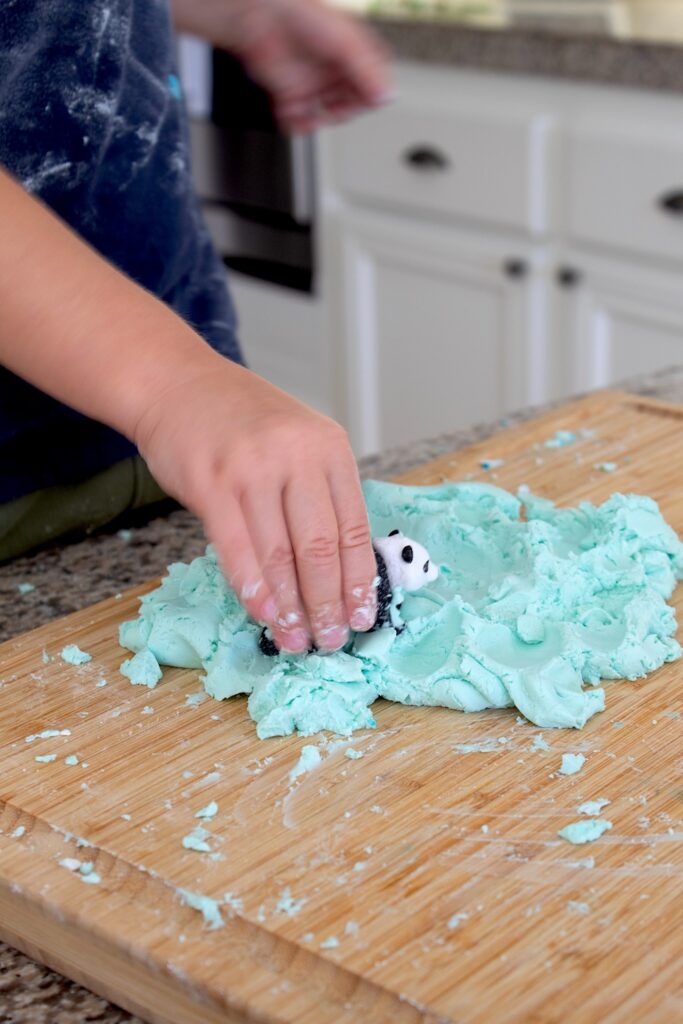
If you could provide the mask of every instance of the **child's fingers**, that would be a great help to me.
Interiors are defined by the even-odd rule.
[[[323,94],[275,102],[275,114],[278,122],[285,131],[303,133],[325,125],[343,121],[361,106],[345,85],[328,91]]]
[[[338,523],[343,596],[351,629],[362,631],[370,629],[375,622],[377,611],[376,589],[373,585],[377,569],[366,508],[355,462],[351,459],[338,461],[331,472],[329,483]]]
[[[207,523],[207,531],[216,549],[219,561],[227,578],[246,610],[257,621],[271,625],[275,612],[275,605],[258,562],[239,502],[235,499],[221,502],[220,516]]]
[[[310,632],[299,592],[294,554],[285,519],[281,492],[276,487],[249,489],[242,496],[242,510],[261,571],[275,603],[275,613],[270,627],[277,648],[293,653],[300,653],[306,650],[310,644]]]
[[[314,479],[294,477],[289,480],[284,490],[284,509],[295,558],[299,587],[315,644],[323,650],[337,650],[348,640],[348,622],[341,588],[342,582],[337,519],[326,479],[317,473]]]
[[[388,63],[387,52],[379,40],[350,19],[329,27],[334,29],[321,44],[318,50],[319,59],[324,59],[328,66],[333,68],[347,83],[356,96],[359,103],[364,106],[379,103],[389,90]]]

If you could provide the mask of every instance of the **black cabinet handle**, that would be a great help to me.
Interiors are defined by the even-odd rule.
[[[667,193],[659,198],[658,203],[659,207],[666,212],[678,216],[683,216],[683,190],[678,190]]]
[[[447,155],[431,145],[416,145],[406,150],[403,155],[403,161],[411,167],[420,171],[445,171],[450,165],[450,160]]]
[[[580,284],[583,278],[582,272],[576,268],[570,267],[561,267],[557,270],[556,277],[557,283],[562,287],[567,289],[576,287]]]
[[[528,263],[524,260],[520,258],[510,258],[505,261],[503,265],[504,272],[509,278],[516,279],[521,279],[527,276],[529,269]]]

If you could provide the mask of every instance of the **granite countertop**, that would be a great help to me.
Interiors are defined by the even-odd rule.
[[[683,93],[683,48],[679,45],[556,31],[515,28],[478,28],[447,20],[371,16],[367,20],[400,59],[502,72],[533,74],[566,79]]]
[[[48,549],[0,566],[0,641],[36,627],[55,618],[111,596],[163,572],[170,561],[189,560],[202,552],[205,542],[199,521],[187,511],[176,510],[133,529],[125,540],[115,532],[103,532],[76,543]],[[107,1024],[142,1024],[141,1020],[97,997],[85,989],[0,943],[0,1022],[7,1024],[82,1024],[86,1021]],[[488,437],[500,429],[500,422],[490,422],[470,429],[436,437],[361,460],[361,476],[388,479],[447,452]],[[630,391],[683,404],[683,366],[651,376],[634,379],[622,385]],[[511,413],[505,420],[511,425],[526,420],[552,406]],[[17,583],[30,583],[36,588],[25,595],[18,595]]]

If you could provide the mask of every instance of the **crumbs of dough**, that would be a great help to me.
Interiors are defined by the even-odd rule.
[[[302,747],[300,756],[297,762],[288,774],[289,781],[292,782],[301,775],[314,769],[320,765],[322,760],[320,752],[316,746],[312,745],[306,745]]]
[[[220,901],[211,898],[182,888],[177,888],[177,892],[181,899],[187,906],[192,908],[201,912],[205,923],[209,930],[214,930],[224,927],[224,922],[220,910]]]
[[[595,817],[599,816],[604,807],[610,804],[610,800],[606,798],[599,798],[595,800],[586,801],[577,808],[578,812],[585,815]]]
[[[211,852],[211,848],[206,840],[209,835],[208,831],[201,826],[196,826],[191,832],[182,839],[182,844],[185,849],[197,852],[207,853]]]
[[[80,649],[78,645],[74,644],[69,644],[64,647],[60,653],[62,660],[72,665],[77,666],[84,664],[92,660],[92,655]]]
[[[276,913],[281,913],[291,917],[297,915],[307,901],[306,898],[293,899],[289,886],[283,889],[275,909]]]
[[[210,803],[196,812],[195,817],[205,819],[210,819],[214,817],[218,810],[218,805],[215,801],[211,801]]]
[[[71,871],[75,871],[80,869],[81,865],[81,861],[76,858],[67,857],[59,860],[59,865]]]
[[[71,730],[67,728],[63,729],[46,729],[39,733],[29,735],[25,737],[25,742],[30,743],[40,739],[54,738],[60,736],[71,736]]]
[[[153,689],[162,677],[162,671],[156,658],[150,650],[145,649],[139,652],[131,659],[126,659],[120,666],[121,673],[129,678],[131,682],[137,685],[144,685]]]
[[[91,884],[95,885],[101,883],[101,876],[94,870],[94,866],[92,862],[82,862],[78,869],[82,881],[87,884]]]
[[[572,775],[578,773],[584,765],[586,759],[584,755],[580,754],[565,753],[562,756],[561,766],[558,771],[561,775]]]
[[[563,430],[557,430],[554,436],[548,439],[544,443],[545,447],[551,449],[564,447],[574,443],[577,441],[577,436],[573,431]]]
[[[587,820],[574,822],[558,831],[558,835],[572,844],[579,845],[594,841],[598,839],[608,830],[612,828],[612,822],[601,818]]]

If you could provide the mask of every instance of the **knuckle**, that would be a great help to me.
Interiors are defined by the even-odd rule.
[[[247,453],[239,449],[233,450],[220,449],[212,453],[198,483],[198,489],[205,503],[212,503],[217,487],[227,488],[230,493],[236,495],[239,491],[243,481],[249,479],[249,461]]]
[[[248,607],[253,607],[260,606],[263,602],[266,590],[264,582],[261,578],[254,578],[253,574],[249,575],[246,570],[238,569],[231,580],[231,584],[237,593],[240,600]]]
[[[219,479],[226,475],[227,465],[227,460],[226,453],[220,450],[212,454],[209,465],[209,472],[212,479]]]
[[[341,531],[340,544],[343,549],[353,549],[362,548],[371,544],[371,533],[368,521],[351,521],[343,526]]]
[[[294,569],[294,556],[291,547],[285,544],[281,544],[274,547],[269,553],[266,559],[266,569],[273,571],[286,571]]]
[[[270,467],[267,459],[268,451],[261,451],[255,444],[241,444],[232,454],[230,458],[225,460],[224,471],[227,477],[234,486],[241,490],[246,490],[253,485],[254,477],[254,467],[259,466],[259,475],[268,476],[270,472]]]
[[[330,532],[330,533],[315,535],[304,543],[301,548],[300,555],[301,559],[305,562],[317,565],[327,564],[337,559],[339,554],[339,539],[337,535]]]

